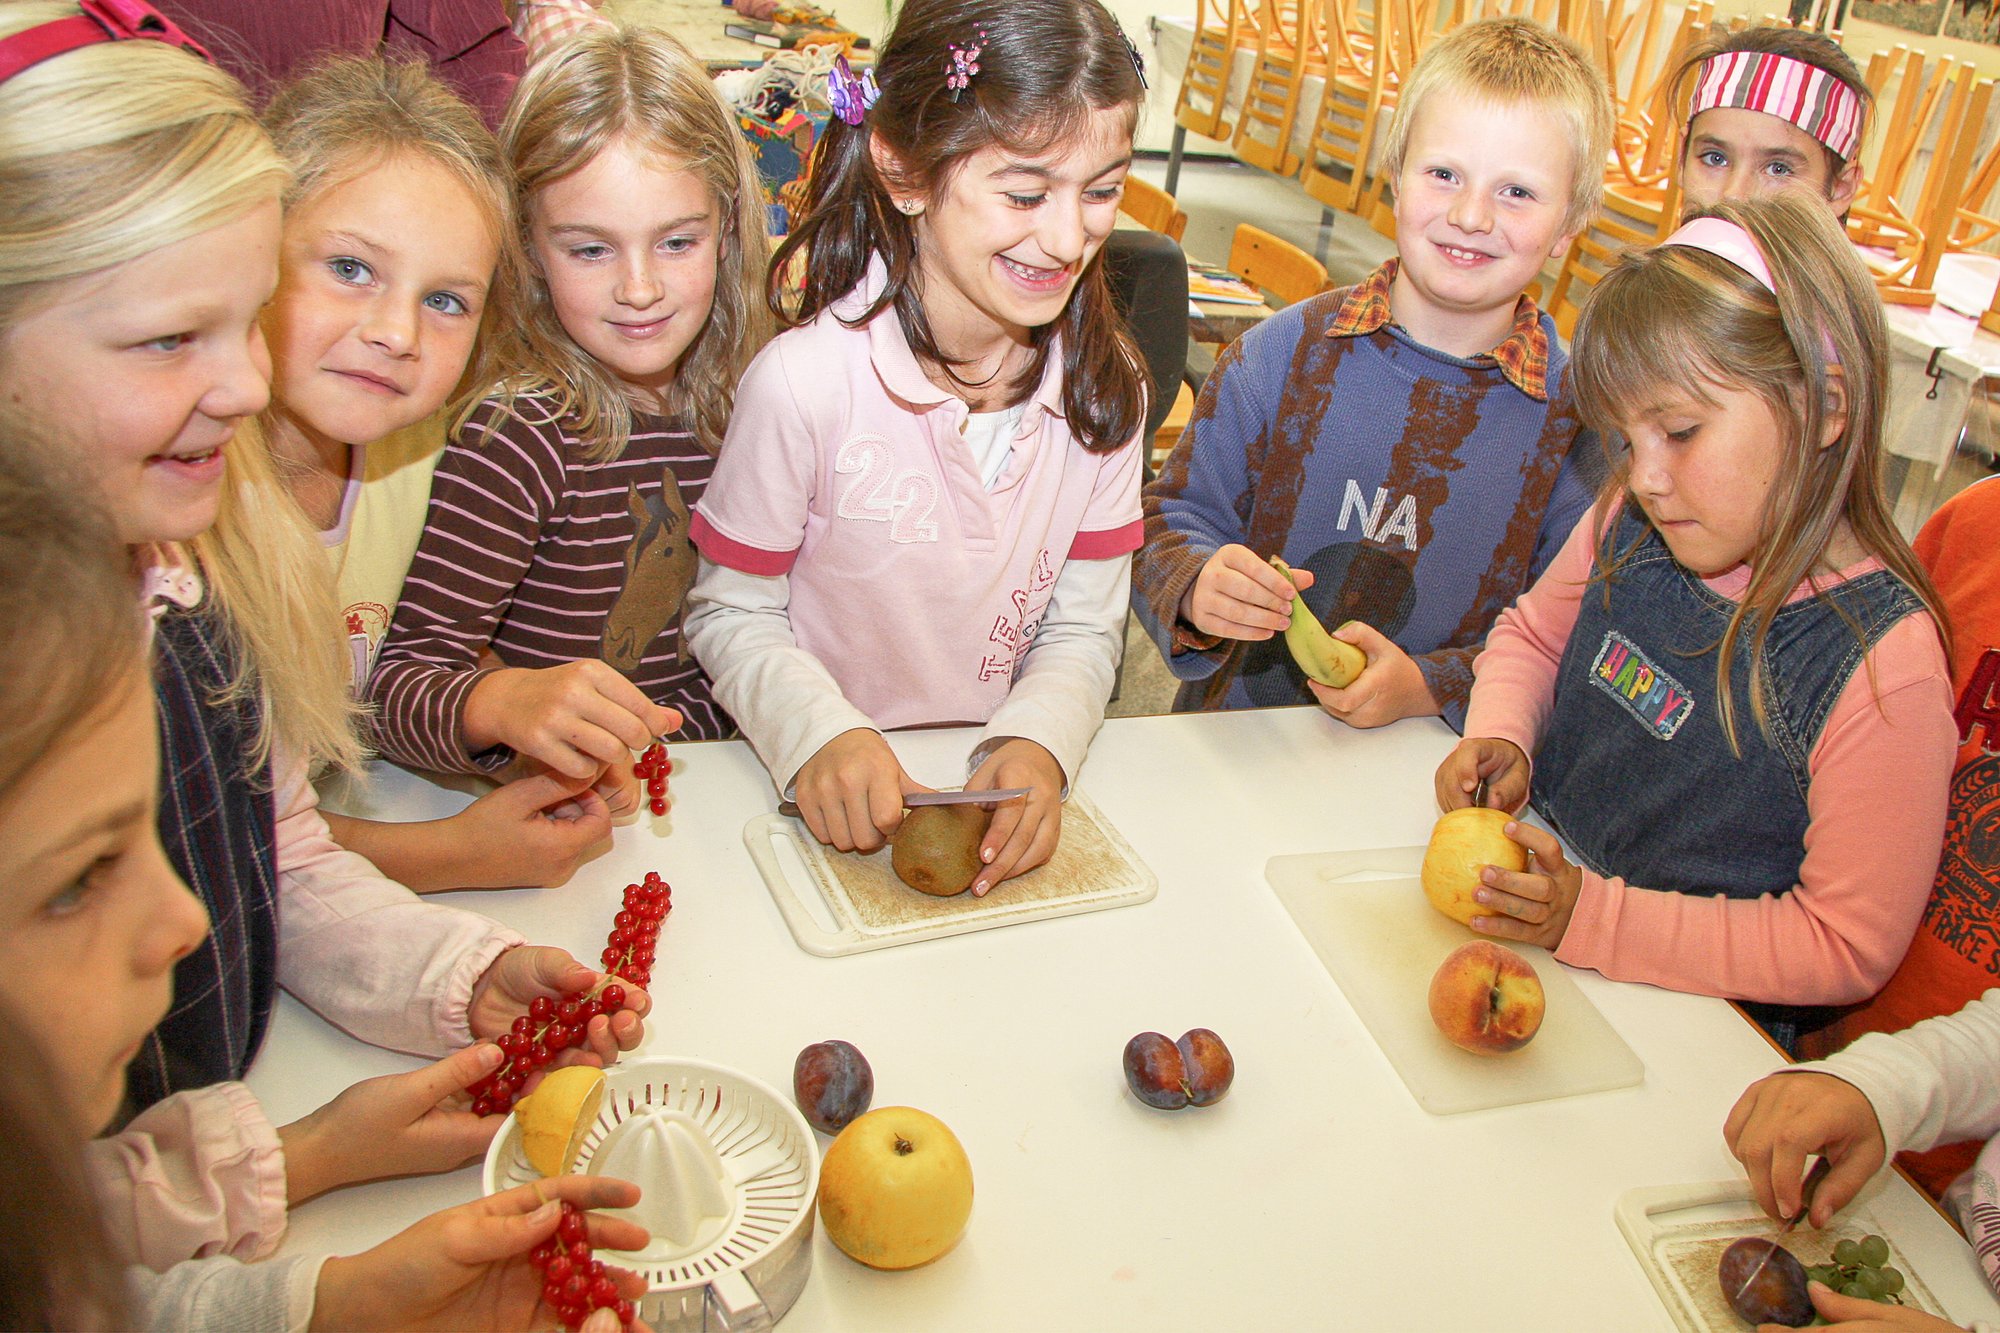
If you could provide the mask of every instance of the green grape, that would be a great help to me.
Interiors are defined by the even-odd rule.
[[[1841,1294],[1853,1298],[1867,1300],[1872,1300],[1873,1296],[1867,1287],[1857,1280],[1849,1282],[1840,1289]]]
[[[1879,1302],[1888,1293],[1888,1289],[1881,1275],[1880,1270],[1872,1267],[1862,1266],[1857,1269],[1853,1279],[1855,1284],[1865,1289],[1868,1299]]]
[[[1860,1247],[1853,1239],[1842,1239],[1836,1243],[1833,1252],[1834,1262],[1843,1267],[1851,1267],[1860,1262]]]
[[[1864,1237],[1859,1244],[1860,1261],[1868,1266],[1878,1267],[1888,1262],[1890,1252],[1886,1241],[1880,1236],[1871,1234]]]
[[[1880,1269],[1880,1276],[1884,1285],[1883,1290],[1885,1295],[1896,1296],[1902,1292],[1906,1284],[1904,1276],[1899,1270],[1891,1266],[1885,1266]]]
[[[1838,1270],[1831,1264],[1808,1266],[1807,1273],[1809,1279],[1837,1289],[1837,1278]]]

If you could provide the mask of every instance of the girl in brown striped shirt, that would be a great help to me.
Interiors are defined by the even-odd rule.
[[[501,133],[518,186],[524,234],[502,263],[517,266],[518,308],[503,325],[502,364],[515,369],[471,412],[437,466],[427,523],[370,685],[384,754],[433,771],[494,771],[516,753],[574,778],[597,776],[618,809],[633,797],[629,753],[665,731],[705,740],[734,730],[680,636],[680,611],[697,559],[687,537],[688,512],[707,484],[737,378],[765,332],[757,289],[768,257],[757,180],[747,149],[702,67],[675,39],[655,30],[606,29],[578,39],[524,77]]]

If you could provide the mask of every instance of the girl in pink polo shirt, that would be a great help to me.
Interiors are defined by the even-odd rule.
[[[1122,646],[1131,554],[1142,542],[1138,492],[1144,400],[1140,362],[1111,304],[1097,252],[1113,228],[1144,84],[1138,55],[1101,5],[1063,0],[911,0],[868,77],[838,65],[830,81],[836,117],[813,160],[808,214],[773,262],[770,302],[789,327],[753,362],[740,387],[721,458],[691,526],[703,558],[686,631],[721,700],[818,839],[844,850],[874,850],[901,824],[904,795],[918,790],[879,732],[895,726],[981,724],[967,787],[1031,789],[998,809],[983,843],[975,894],[1048,860],[1058,840],[1061,797],[1100,723]],[[796,270],[804,289],[787,309],[783,277]]]
[[[1535,585],[1498,619],[1478,660],[1463,741],[1436,774],[1443,806],[1472,805],[1483,780],[1491,806],[1514,809],[1528,796],[1562,840],[1521,823],[1506,831],[1533,854],[1532,874],[1487,867],[1474,929],[1551,948],[1559,960],[1621,979],[1743,1000],[1784,1044],[1881,988],[1908,949],[1937,867],[1956,732],[1935,589],[1892,522],[1878,479],[1885,331],[1871,280],[1826,208],[1800,191],[1717,205],[1654,249],[1627,255],[1596,289],[1578,330],[1571,366],[1586,419],[1619,448],[1608,490]]]

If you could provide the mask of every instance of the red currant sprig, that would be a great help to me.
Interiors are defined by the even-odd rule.
[[[644,751],[634,767],[635,776],[645,780],[651,813],[657,817],[665,815],[667,808],[666,795],[668,778],[674,768],[663,743],[655,742]]]
[[[634,1303],[621,1297],[617,1284],[602,1261],[595,1259],[587,1238],[587,1220],[575,1205],[566,1201],[561,1204],[561,1215],[556,1234],[530,1251],[530,1261],[543,1275],[542,1297],[566,1329],[575,1330],[597,1309],[613,1307],[622,1327],[629,1327],[636,1315]]]
[[[506,1114],[534,1073],[552,1063],[564,1050],[584,1043],[588,1024],[598,1014],[614,1015],[625,1005],[626,986],[607,977],[606,981],[586,991],[573,992],[559,999],[539,995],[496,1043],[505,1057],[497,1070],[469,1087],[474,1115]],[[649,985],[659,931],[672,906],[670,889],[656,872],[648,872],[642,884],[628,885],[602,958],[602,970],[643,988]]]

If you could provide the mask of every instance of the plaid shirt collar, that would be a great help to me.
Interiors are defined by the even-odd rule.
[[[1549,348],[1537,304],[1525,294],[1517,299],[1512,330],[1504,339],[1485,356],[1496,362],[1506,379],[1531,399],[1546,403]],[[1390,289],[1398,268],[1398,260],[1392,257],[1362,282],[1349,289],[1324,334],[1331,339],[1369,335],[1394,322],[1390,307]]]

